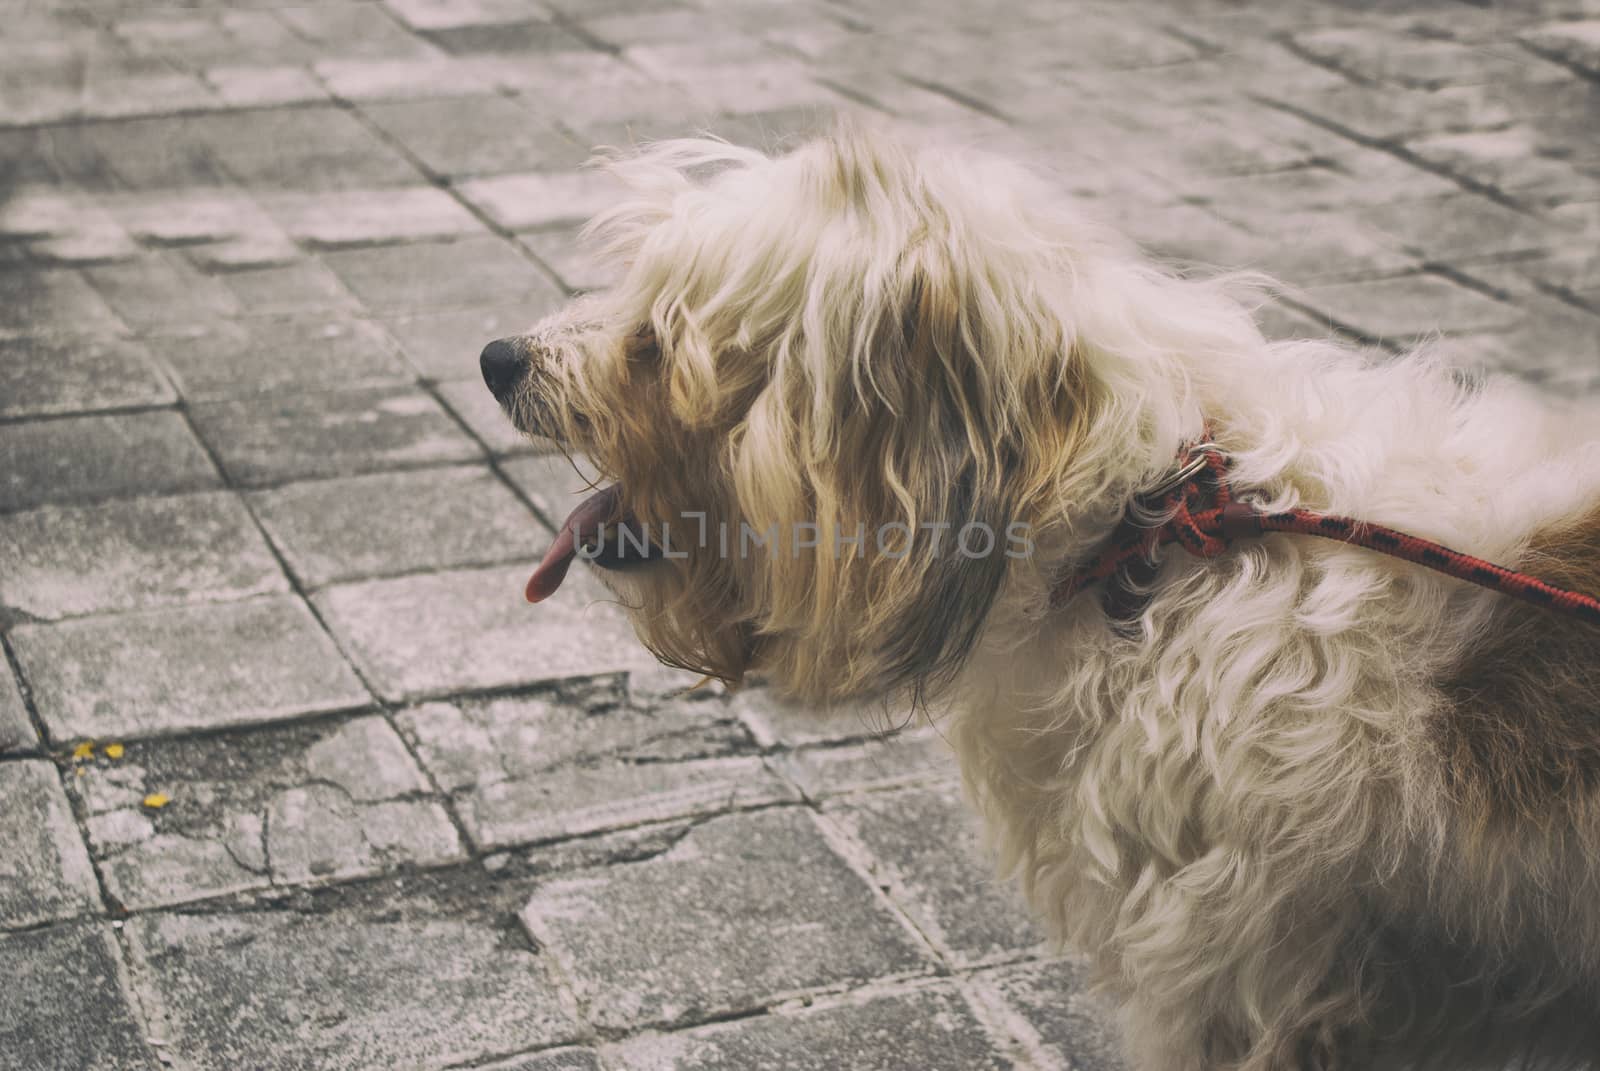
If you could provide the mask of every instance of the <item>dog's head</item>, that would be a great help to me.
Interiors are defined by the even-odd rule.
[[[735,683],[753,669],[790,692],[819,700],[927,686],[950,678],[970,653],[997,596],[1060,524],[1062,501],[1088,499],[1119,442],[1093,449],[1094,428],[1115,417],[1115,361],[1087,358],[1071,307],[1099,282],[1085,265],[1113,262],[1096,234],[1053,208],[1034,180],[998,161],[900,145],[884,136],[846,128],[776,159],[707,139],[661,143],[608,164],[631,192],[591,224],[589,236],[619,270],[615,288],[579,299],[523,336],[492,342],[481,357],[486,379],[517,426],[589,456],[609,485],[578,508],[528,588],[532,600],[551,594],[575,554],[593,558],[630,606],[640,637],[663,661]]]

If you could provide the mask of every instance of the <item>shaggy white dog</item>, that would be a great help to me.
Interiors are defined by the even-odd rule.
[[[1600,444],[1594,414],[1561,410],[1507,379],[1468,384],[1422,355],[1380,362],[1331,342],[1268,342],[1228,286],[1161,272],[1072,211],[1047,185],[1002,162],[846,129],[776,159],[713,141],[671,141],[610,162],[631,193],[592,225],[622,281],[483,353],[484,374],[518,426],[587,453],[616,485],[580,507],[530,586],[530,598],[550,595],[575,553],[594,558],[630,605],[641,639],[665,661],[735,683],[752,672],[806,701],[909,695],[945,712],[969,788],[1029,899],[1057,936],[1090,954],[1123,1009],[1136,1066],[1155,1069],[1489,1066],[1511,1058],[1581,1066],[1600,1052],[1600,630],[1363,549],[1282,533],[1242,542],[1212,561],[1169,550],[1122,621],[1096,585],[1055,609],[1049,593],[1094,557],[1140,494],[1161,483],[1205,426],[1231,458],[1235,493],[1273,509],[1300,505],[1388,525],[1591,592],[1600,587]],[[953,535],[999,533],[987,554]]]

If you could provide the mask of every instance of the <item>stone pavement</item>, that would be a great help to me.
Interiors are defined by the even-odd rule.
[[[676,695],[682,678],[650,667],[590,577],[533,610],[519,586],[579,479],[510,434],[477,379],[476,349],[601,279],[573,244],[576,223],[610,195],[580,164],[591,145],[704,128],[770,146],[849,106],[1028,155],[1158,254],[1184,262],[1262,268],[1294,287],[1262,317],[1280,335],[1336,330],[1375,346],[1435,337],[1461,360],[1581,391],[1600,377],[1600,1],[1518,0],[1514,3],[1176,0],[867,3],[862,0],[360,0],[316,4],[0,1],[0,593],[0,1067],[53,1068],[1111,1068],[1113,1047],[1075,961],[1053,956],[986,865],[936,731],[880,736],[881,712],[821,721],[764,696]]]

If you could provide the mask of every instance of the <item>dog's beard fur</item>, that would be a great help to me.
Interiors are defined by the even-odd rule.
[[[1505,382],[1466,387],[1424,354],[1376,365],[1331,343],[1266,343],[1232,282],[1181,279],[1150,267],[1020,170],[974,155],[914,148],[849,127],[776,160],[712,141],[667,142],[609,163],[632,193],[590,228],[621,279],[517,339],[530,370],[508,407],[519,426],[587,454],[650,531],[700,513],[709,532],[820,530],[816,549],[682,543],[686,556],[608,578],[630,604],[639,636],[663,661],[735,683],[754,672],[804,700],[912,696],[951,709],[950,736],[1003,857],[1055,933],[1095,956],[1108,987],[1126,1002],[1133,1047],[1151,1068],[1470,1066],[1561,1044],[1592,1059],[1600,966],[1600,820],[1591,777],[1600,754],[1583,716],[1600,715],[1600,676],[1581,655],[1600,635],[1516,619],[1493,597],[1352,549],[1272,537],[1205,564],[1172,554],[1134,630],[1112,628],[1092,594],[1051,613],[1050,585],[1103,541],[1137,490],[1151,486],[1208,418],[1235,459],[1235,479],[1269,509],[1306,505],[1400,526],[1489,558],[1515,563],[1552,531],[1557,562],[1600,561],[1600,448],[1581,445],[1594,428]],[[1028,530],[1033,554],[972,559],[933,551],[932,540],[970,523]],[[869,534],[898,523],[917,536],[908,554],[889,556],[827,538],[861,524]],[[1538,670],[1494,668],[1537,656]]]

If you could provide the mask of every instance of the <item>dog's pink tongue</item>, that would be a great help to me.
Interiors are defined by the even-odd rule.
[[[552,544],[528,581],[525,590],[525,597],[529,603],[539,603],[554,594],[563,582],[577,553],[578,544],[586,537],[596,534],[600,525],[613,518],[620,495],[620,487],[612,485],[585,499],[566,519]]]

